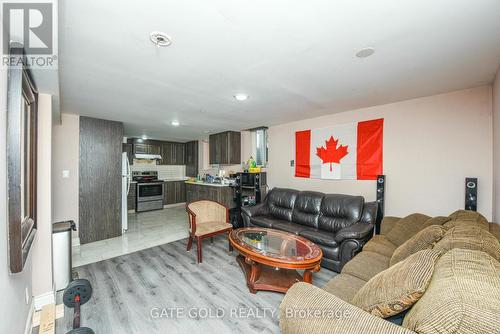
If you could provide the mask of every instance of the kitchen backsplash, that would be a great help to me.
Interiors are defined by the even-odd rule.
[[[183,165],[166,165],[144,164],[139,165],[135,164],[131,166],[131,171],[158,171],[158,179],[180,178],[186,176],[186,167]]]

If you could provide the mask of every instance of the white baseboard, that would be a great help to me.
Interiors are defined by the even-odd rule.
[[[34,310],[34,300],[33,298],[29,306],[29,310],[28,315],[26,321],[26,325],[25,329],[24,334],[31,334],[32,332],[32,325]]]
[[[55,293],[54,291],[50,291],[43,294],[34,297],[34,309],[37,310],[41,310],[44,305],[53,304],[55,304]]]

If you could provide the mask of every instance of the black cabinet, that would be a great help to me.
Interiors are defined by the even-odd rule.
[[[186,187],[184,181],[167,181],[164,185],[164,202],[166,205],[186,202]]]
[[[196,177],[198,173],[198,141],[192,141],[185,144],[185,158],[186,172],[186,176],[191,177]]]
[[[209,164],[241,164],[241,133],[233,131],[227,131],[222,133],[214,134],[209,136]]]

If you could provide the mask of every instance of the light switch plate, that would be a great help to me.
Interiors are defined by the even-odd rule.
[[[62,173],[62,177],[65,178],[69,178],[70,176],[70,171],[68,170],[63,170]]]

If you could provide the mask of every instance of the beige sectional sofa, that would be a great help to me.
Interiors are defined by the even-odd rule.
[[[416,214],[404,218],[388,217],[384,218],[381,228],[381,235],[376,235],[364,246],[363,251],[346,264],[340,274],[331,279],[323,289],[304,283],[297,283],[287,292],[280,308],[280,325],[282,333],[346,333],[395,333],[500,333],[500,226],[489,222],[480,214],[468,211],[460,210],[447,217],[428,217],[424,215]],[[397,325],[387,320],[369,313],[353,305],[352,301],[357,292],[372,278],[389,268],[391,264],[391,258],[398,248],[413,236],[432,224],[442,226],[443,233],[436,242],[430,241],[428,249],[436,250],[440,255],[435,264],[430,281],[423,295],[405,315],[402,325]]]

